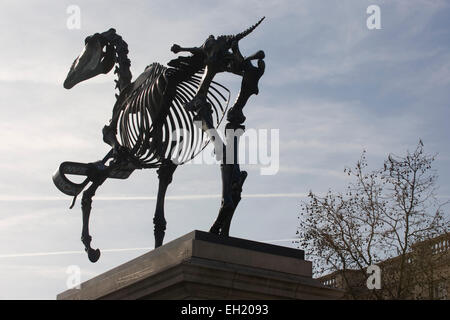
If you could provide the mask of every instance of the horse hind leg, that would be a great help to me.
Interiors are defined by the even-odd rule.
[[[226,216],[222,225],[220,234],[224,236],[229,236],[229,231],[232,219],[235,211],[241,199],[242,187],[247,177],[247,171],[239,171],[239,167],[237,164],[233,173],[232,185],[231,190],[232,198],[234,206],[233,210]]]
[[[238,161],[238,149],[239,137],[243,132],[244,127],[237,124],[228,123],[226,126],[226,137],[227,143],[223,150],[223,157],[221,167],[222,189],[222,201],[218,216],[210,230],[211,233],[213,233],[224,236],[228,236],[231,222],[233,216],[237,206],[241,199],[242,186],[247,176],[247,172],[241,171]],[[229,129],[232,129],[233,134],[229,134]],[[228,163],[230,159],[232,156],[232,163]],[[232,153],[228,154],[231,149]]]
[[[93,249],[90,244],[92,239],[89,233],[89,222],[90,214],[92,206],[92,199],[97,189],[107,178],[103,178],[93,182],[90,187],[83,192],[82,200],[81,202],[83,223],[81,240],[85,247],[85,251],[87,252],[89,260],[94,263],[99,259],[101,253],[99,249]]]
[[[165,218],[164,207],[165,197],[168,186],[172,181],[173,174],[177,166],[171,160],[162,164],[160,168],[157,170],[159,182],[157,199],[156,208],[153,221],[154,223],[155,248],[159,247],[162,245],[165,234],[166,226],[166,222]]]
[[[219,210],[219,213],[216,219],[209,232],[216,234],[221,234],[222,228],[225,222],[229,216],[234,210],[235,205],[233,204],[231,184],[233,165],[231,164],[221,164],[220,167],[221,171],[222,187],[222,195],[221,206]]]
[[[216,234],[224,236],[229,236],[229,230],[234,213],[241,199],[242,187],[247,177],[247,171],[240,171],[238,164],[231,165],[226,163],[225,165],[221,165],[222,177],[222,204],[217,218],[210,230],[210,232]]]

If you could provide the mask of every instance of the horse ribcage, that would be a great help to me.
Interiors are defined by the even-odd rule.
[[[176,85],[176,90],[169,95],[166,90],[168,84],[164,73],[167,69],[160,65],[155,65],[153,70],[142,84],[132,92],[126,101],[119,118],[119,136],[121,145],[127,148],[139,161],[142,167],[158,167],[164,160],[171,160],[177,164],[182,164],[192,159],[204,149],[209,142],[208,136],[201,130],[201,126],[195,125],[194,120],[195,114],[185,109],[183,105],[192,100],[200,85],[202,72],[195,74],[186,81],[181,82]],[[229,90],[220,84],[213,81],[207,95],[207,100],[212,107],[214,124],[216,129],[221,122],[228,106],[230,95]]]

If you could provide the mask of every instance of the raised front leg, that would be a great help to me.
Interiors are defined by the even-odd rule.
[[[92,199],[97,189],[106,179],[106,177],[97,180],[91,184],[91,186],[87,190],[83,192],[83,195],[81,203],[83,220],[82,233],[81,240],[85,246],[85,251],[87,252],[89,260],[94,263],[99,259],[101,253],[99,249],[93,249],[90,244],[92,239],[89,233],[89,222],[90,214],[92,206]]]
[[[155,248],[156,248],[162,245],[165,234],[166,227],[166,223],[164,211],[164,207],[165,197],[168,185],[171,183],[174,171],[178,167],[171,161],[162,164],[162,166],[157,170],[159,181],[158,193],[157,198],[156,208],[154,218],[154,228],[155,244]]]

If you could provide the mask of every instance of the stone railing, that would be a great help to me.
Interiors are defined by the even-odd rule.
[[[450,237],[446,236],[447,237],[440,237],[435,240],[431,245],[431,249],[433,254],[440,254],[444,253],[448,251],[450,247]]]
[[[324,280],[321,281],[322,284],[328,287],[335,288],[337,288],[337,282],[336,277],[334,277]]]

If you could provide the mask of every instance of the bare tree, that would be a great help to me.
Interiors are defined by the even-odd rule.
[[[386,299],[402,299],[419,296],[427,281],[429,286],[437,277],[432,266],[439,265],[431,251],[423,249],[420,243],[427,243],[438,236],[448,232],[449,224],[442,210],[446,203],[439,203],[436,194],[437,188],[436,184],[437,174],[431,167],[436,155],[428,155],[424,153],[422,140],[418,145],[413,153],[407,152],[405,156],[389,155],[382,168],[378,170],[368,171],[365,150],[354,168],[347,168],[343,171],[352,178],[352,182],[348,185],[345,193],[335,193],[330,191],[322,197],[310,192],[308,201],[302,203],[298,233],[300,245],[306,250],[309,259],[314,263],[316,277],[338,271],[343,279],[343,286],[350,298],[362,298],[361,292],[365,292],[365,298]],[[367,278],[366,268],[374,263],[381,267],[383,283],[381,290],[367,290],[365,282]]]

